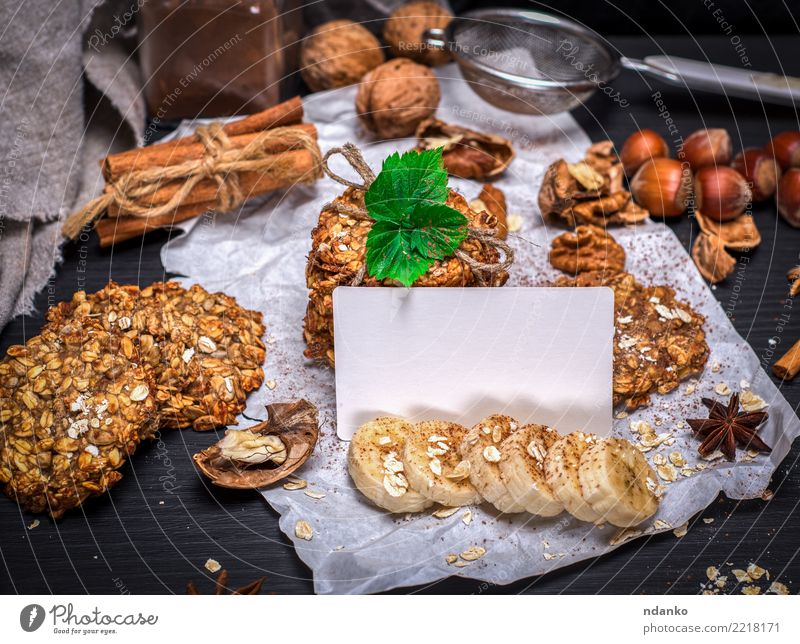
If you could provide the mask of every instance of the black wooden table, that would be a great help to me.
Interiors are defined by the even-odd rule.
[[[38,527],[28,529],[35,517],[21,513],[14,503],[0,498],[0,591],[7,593],[183,593],[189,579],[209,593],[213,577],[203,567],[208,558],[217,559],[229,572],[233,586],[266,574],[266,592],[311,593],[310,574],[278,527],[277,516],[257,493],[214,490],[195,472],[190,456],[215,440],[211,433],[165,432],[159,441],[144,445],[123,470],[124,479],[113,491],[56,522],[41,516]],[[797,444],[773,477],[774,498],[768,503],[758,500],[737,503],[721,497],[700,516],[715,519],[709,524],[697,517],[682,540],[669,533],[629,543],[608,556],[500,588],[465,580],[447,580],[415,591],[439,593],[698,593],[707,566],[733,562],[740,568],[755,560],[787,583],[800,583],[800,562],[797,557],[800,529],[800,468],[795,466],[800,451]],[[631,105],[625,109],[600,94],[574,114],[594,141],[610,137],[620,146],[627,133],[640,126],[669,134],[651,94],[658,90],[680,134],[686,136],[699,127],[726,127],[738,147],[762,145],[779,130],[798,129],[797,113],[790,109],[649,85],[635,74],[626,73],[611,83]],[[768,366],[800,335],[800,319],[790,312],[789,320],[782,320],[787,294],[785,271],[799,262],[800,234],[779,219],[773,204],[760,204],[754,209],[763,238],[761,246],[740,261],[738,275],[713,290],[737,328]],[[119,282],[147,284],[165,278],[157,253],[169,234],[160,231],[141,239],[101,251],[94,236],[65,247],[65,260],[49,288],[37,298],[38,314],[14,320],[0,336],[0,350],[37,333],[46,307],[79,289],[96,290],[111,277]],[[800,75],[797,38],[766,39],[742,35],[739,44],[726,35],[709,38],[614,38],[622,53],[635,56],[662,52],[740,66],[742,45],[754,68]],[[695,226],[688,218],[670,225],[688,248]],[[800,401],[799,382],[782,385],[782,391],[795,408]],[[776,337],[781,342],[773,353],[770,341]]]

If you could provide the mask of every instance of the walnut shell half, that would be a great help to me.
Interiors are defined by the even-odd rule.
[[[431,28],[444,29],[454,16],[444,7],[434,2],[424,1],[405,3],[391,14],[384,25],[383,36],[393,55],[400,57],[406,57],[423,64],[435,66],[447,63],[451,57],[449,51],[430,47],[423,40],[423,33]]]
[[[301,399],[290,403],[277,403],[267,406],[268,420],[248,428],[234,431],[249,432],[260,438],[271,436],[277,437],[283,445],[285,452],[277,459],[252,458],[241,454],[242,448],[238,446],[236,450],[223,453],[225,438],[193,456],[196,466],[217,486],[234,489],[252,489],[265,487],[285,478],[301,466],[312,453],[319,434],[317,408],[306,400]]]
[[[501,174],[510,164],[516,155],[511,141],[496,135],[482,133],[432,118],[421,123],[417,129],[418,149],[430,149],[442,147],[444,164],[448,172],[454,176],[485,181]]]
[[[377,67],[365,75],[360,84],[356,98],[356,110],[360,120],[366,129],[381,138],[396,138],[413,135],[420,123],[434,114],[438,106],[441,96],[438,80],[430,69],[405,58],[396,58]]]
[[[300,56],[302,77],[312,91],[316,91],[340,87],[356,83],[368,72],[384,62],[384,55],[380,44],[373,34],[361,25],[349,20],[336,20],[319,25],[303,42]]]

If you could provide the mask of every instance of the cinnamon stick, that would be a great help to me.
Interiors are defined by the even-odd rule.
[[[180,206],[172,213],[150,218],[132,217],[105,218],[98,220],[95,226],[101,247],[107,247],[113,244],[141,236],[146,233],[159,228],[168,227],[214,209],[215,201],[210,201],[190,205]]]
[[[150,168],[167,166],[193,160],[202,157],[205,152],[204,146],[193,137],[188,137],[172,142],[139,148],[109,156],[103,162],[103,175],[107,181],[115,181],[129,172]],[[230,146],[234,149],[245,147],[258,136],[260,132],[250,132],[230,136]],[[276,141],[264,144],[263,151],[267,153],[281,153],[298,146],[292,142],[280,142]],[[305,123],[290,124],[290,127],[316,138],[318,133],[314,124]]]
[[[791,380],[796,377],[800,370],[800,341],[798,341],[772,366],[772,370],[775,375],[783,380]]]
[[[315,166],[314,157],[308,149],[289,151],[273,155],[274,173],[256,172],[239,172],[239,183],[242,193],[247,197],[253,197],[272,190],[288,187],[303,180],[313,173]],[[218,184],[212,179],[202,179],[183,202],[184,206],[217,200]],[[182,181],[173,181],[166,184],[138,203],[143,206],[150,207],[167,203],[182,186]],[[107,208],[110,218],[130,214],[116,204],[112,204]]]
[[[295,97],[284,102],[257,113],[227,124],[223,126],[223,131],[230,137],[256,133],[263,130],[272,128],[299,124],[303,117],[303,110],[302,103],[299,97]],[[175,149],[185,145],[197,143],[197,138],[193,135],[173,141],[158,143],[138,149],[124,152],[107,157],[100,163],[104,177],[108,181],[121,175],[125,170],[118,167],[131,163],[131,159],[139,157],[139,167],[145,167],[157,165],[152,159],[156,158],[167,159],[166,164],[177,162],[171,160],[171,155],[175,153]]]

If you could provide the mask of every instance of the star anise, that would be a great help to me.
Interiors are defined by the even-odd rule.
[[[228,575],[227,571],[223,569],[219,574],[216,581],[214,595],[256,595],[260,593],[265,577],[257,579],[244,586],[231,590],[227,588]],[[196,587],[192,581],[187,583],[187,594],[192,595],[198,595],[202,594]]]
[[[727,405],[708,398],[702,398],[702,402],[709,410],[709,417],[705,419],[686,419],[694,433],[703,440],[698,449],[699,454],[705,457],[719,449],[730,462],[735,460],[737,443],[745,448],[770,453],[772,449],[757,436],[758,427],[768,418],[767,412],[740,412],[739,399],[739,394],[733,393]]]

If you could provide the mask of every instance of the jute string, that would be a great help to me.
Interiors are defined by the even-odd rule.
[[[322,159],[321,166],[325,174],[337,182],[363,192],[367,191],[375,179],[375,174],[365,160],[360,150],[353,143],[347,143],[341,147],[335,147],[328,150]],[[494,231],[469,228],[467,238],[478,241],[498,251],[503,259],[493,263],[480,262],[459,248],[453,253],[458,259],[467,264],[475,275],[480,285],[491,285],[494,281],[494,274],[507,270],[514,262],[514,250],[495,235]],[[329,158],[336,154],[341,154],[357,174],[363,179],[363,183],[352,182],[332,171],[328,164]],[[324,206],[357,220],[374,221],[366,209],[332,201]],[[359,269],[350,285],[357,286],[362,283],[366,274],[366,265],[364,262]]]
[[[132,171],[107,184],[106,191],[66,219],[62,230],[65,237],[76,238],[84,226],[95,221],[114,203],[128,215],[143,218],[157,217],[174,211],[202,180],[212,179],[217,185],[215,209],[221,211],[231,210],[241,204],[247,196],[243,194],[239,180],[239,172],[255,172],[266,173],[278,179],[293,176],[287,163],[281,160],[279,154],[266,153],[263,148],[267,143],[284,142],[292,149],[306,149],[312,154],[313,172],[303,180],[311,181],[319,178],[321,162],[319,148],[315,138],[307,133],[292,127],[280,127],[261,131],[246,147],[231,148],[231,142],[220,123],[216,122],[196,128],[195,134],[206,150],[201,158],[163,167],[155,167]],[[184,181],[173,195],[165,204],[148,206],[142,204],[166,183],[177,180]]]

